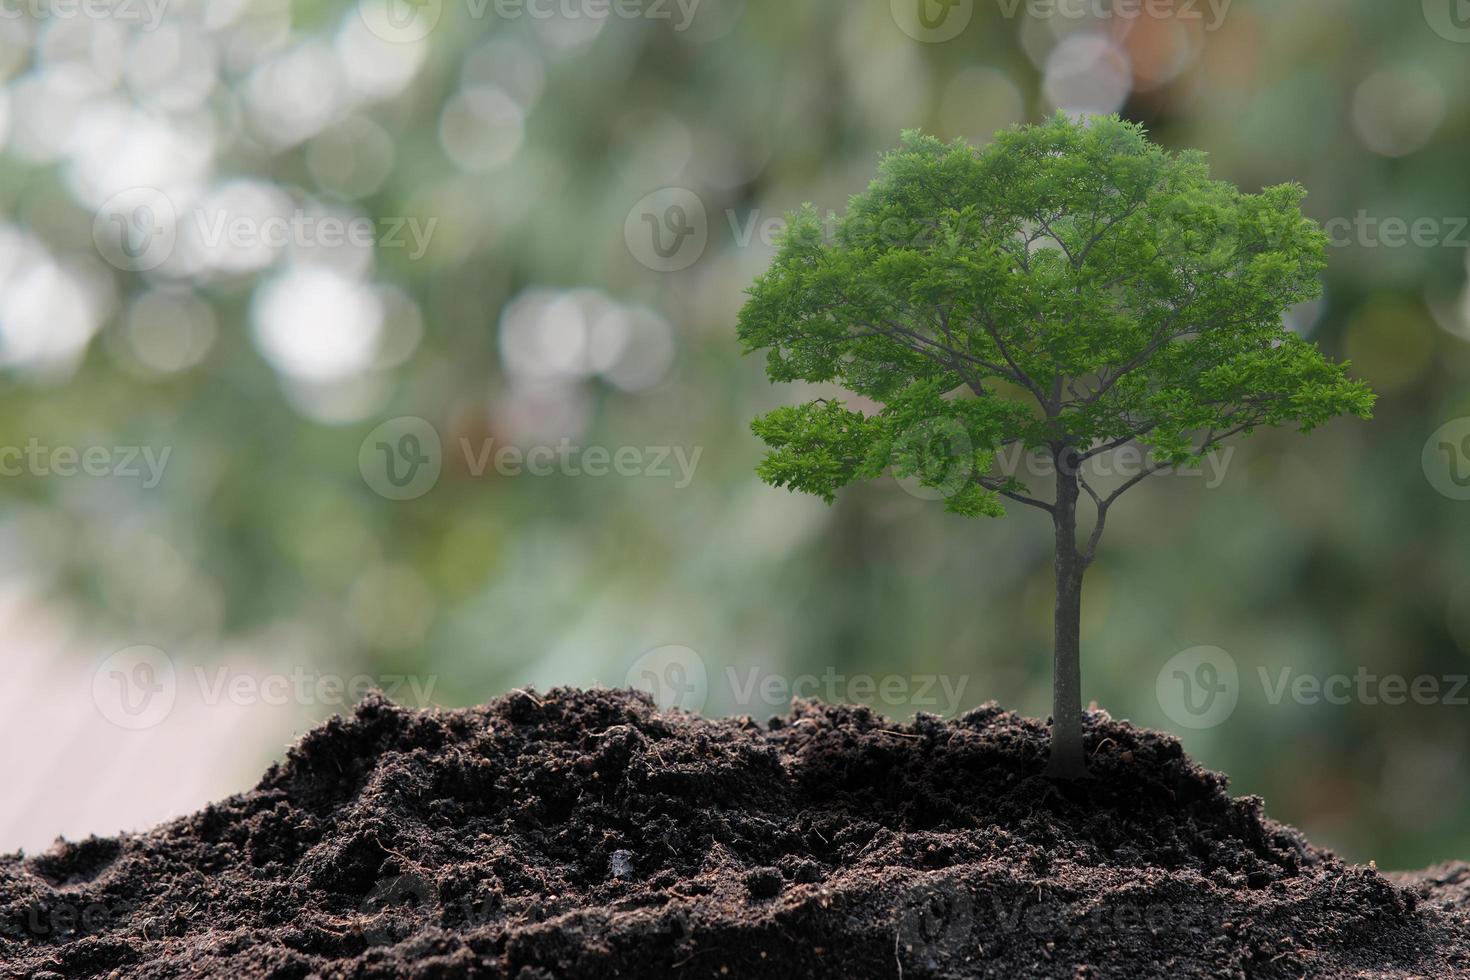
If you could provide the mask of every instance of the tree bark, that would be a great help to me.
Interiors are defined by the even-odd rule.
[[[1051,751],[1047,773],[1055,778],[1078,779],[1087,775],[1083,744],[1081,696],[1080,645],[1081,591],[1086,563],[1077,545],[1076,514],[1079,491],[1077,451],[1066,445],[1054,450],[1057,484],[1054,514],[1056,595],[1054,611],[1054,674]]]

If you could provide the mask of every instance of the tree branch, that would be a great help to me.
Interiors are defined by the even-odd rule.
[[[1196,449],[1190,455],[1201,457],[1224,441],[1254,425],[1259,424],[1259,420],[1252,419],[1217,434],[1213,429],[1202,444]],[[1104,506],[1109,506],[1125,492],[1148,477],[1160,471],[1173,468],[1176,464],[1168,463],[1150,464],[1111,493],[1104,501]]]
[[[1053,231],[1048,221],[1038,216],[1033,216],[1047,233],[1048,237],[1057,242],[1067,259],[1069,263],[1076,272],[1081,266],[1065,242],[1057,233]]]
[[[1086,460],[1121,447],[1132,441],[1140,436],[1144,435],[1156,427],[1157,423],[1149,423],[1149,424],[1115,440],[1095,447],[1079,455],[1079,462]]]
[[[976,476],[976,483],[983,488],[1000,494],[1019,503],[1039,509],[1051,514],[1056,511],[1052,504],[1025,495],[1013,490],[1007,489],[1005,484],[982,476]]]
[[[1018,365],[1000,336],[999,331],[987,309],[982,305],[980,309],[983,327],[996,345],[997,349],[1015,374],[1013,380],[1031,392],[1042,406],[1046,407],[1048,403],[1042,390]]]

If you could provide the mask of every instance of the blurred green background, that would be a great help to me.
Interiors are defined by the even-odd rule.
[[[1470,27],[1449,0],[1108,4],[921,0],[856,0],[712,0],[599,6],[596,0],[323,2],[132,0],[97,14],[58,4],[7,3],[0,30],[0,447],[105,449],[108,473],[63,475],[65,458],[11,455],[0,489],[5,744],[53,748],[0,811],[0,850],[31,844],[35,813],[68,814],[65,830],[106,830],[120,794],[145,795],[160,756],[141,752],[112,798],[66,801],[66,776],[139,733],[63,722],[78,690],[38,681],[80,664],[80,686],[112,651],[142,643],[168,652],[184,703],[192,669],[415,677],[444,705],[474,704],[521,685],[657,682],[705,713],[776,714],[787,682],[812,674],[811,694],[869,701],[895,717],[997,701],[1038,717],[1050,706],[1050,526],[1022,507],[1000,521],[965,521],[887,479],[849,491],[832,507],[759,484],[752,416],[810,393],[766,383],[760,357],[742,358],[732,328],[744,289],[770,258],[771,222],[802,202],[839,211],[906,127],[983,143],[996,129],[1053,112],[1121,112],[1167,146],[1208,151],[1216,175],[1248,189],[1295,180],[1335,238],[1324,298],[1290,320],[1381,393],[1374,422],[1341,421],[1308,437],[1270,432],[1238,445],[1223,482],[1156,478],[1120,504],[1085,592],[1084,697],[1138,723],[1176,730],[1194,756],[1345,857],[1399,868],[1470,855],[1470,689],[1455,703],[1273,703],[1257,670],[1446,677],[1470,674],[1470,506],[1434,467],[1438,429],[1469,414]],[[1239,705],[1221,725],[1189,731],[1167,717],[1154,683],[1169,657],[1200,644],[1225,649],[1239,666]],[[169,765],[215,768],[227,788],[244,788],[289,735],[234,711],[228,751]],[[503,447],[570,447],[549,476],[481,462]],[[206,743],[218,712],[169,718],[168,744]],[[169,454],[159,480],[127,474],[127,449]],[[623,474],[598,475],[587,447],[628,451]],[[287,728],[299,731],[335,708],[297,697]],[[426,475],[404,489],[381,477],[421,456]]]

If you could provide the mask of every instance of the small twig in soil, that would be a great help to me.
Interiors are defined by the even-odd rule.
[[[675,969],[679,969],[686,965],[699,956],[716,952],[721,952],[720,948],[712,948],[708,949],[700,949],[696,950],[683,960],[676,963],[671,964],[671,968]]]
[[[398,851],[383,844],[378,836],[374,833],[373,840],[384,851],[400,858],[406,864],[405,871],[410,867],[420,867],[419,862]]]

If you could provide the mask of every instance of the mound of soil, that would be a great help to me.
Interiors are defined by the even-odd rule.
[[[1193,766],[1176,739],[1090,713],[1086,730],[1093,780],[1059,784],[1044,778],[1047,727],[989,705],[949,722],[923,716],[898,726],[864,709],[803,703],[765,725],[660,712],[640,694],[562,690],[514,693],[480,709],[409,711],[376,696],[308,735],[252,790],[145,834],[59,844],[46,855],[0,857],[0,975],[35,977],[505,978],[519,980],[631,977],[725,978],[1470,977],[1470,867],[1459,864],[1396,879],[1340,860],[1264,816],[1259,798],[1231,799],[1224,777]]]

